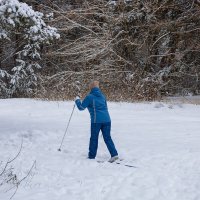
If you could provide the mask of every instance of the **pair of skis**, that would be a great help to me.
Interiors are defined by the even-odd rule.
[[[131,164],[125,163],[123,159],[117,159],[117,160],[111,163],[111,162],[99,160],[96,162],[101,163],[107,163],[120,165],[131,168],[137,168],[137,167]]]

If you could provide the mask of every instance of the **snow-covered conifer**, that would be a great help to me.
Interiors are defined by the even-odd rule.
[[[31,91],[37,81],[37,76],[36,71],[42,67],[38,62],[41,58],[40,54],[41,52],[41,45],[47,44],[51,43],[54,39],[58,39],[60,36],[57,31],[57,29],[46,24],[43,13],[33,10],[31,6],[28,5],[17,0],[2,0],[0,3],[0,41],[5,41],[12,42],[16,46],[14,51],[11,56],[15,59],[14,66],[10,66],[5,68],[1,65],[0,72],[0,92],[2,97],[10,97],[17,91],[26,93]],[[20,39],[20,46],[17,47],[16,38],[19,42]]]

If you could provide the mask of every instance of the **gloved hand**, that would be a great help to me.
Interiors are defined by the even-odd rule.
[[[80,99],[79,95],[78,97],[77,95],[75,99],[74,98],[75,101]]]

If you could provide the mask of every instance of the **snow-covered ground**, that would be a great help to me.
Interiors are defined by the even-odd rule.
[[[197,96],[181,96],[171,97],[167,97],[163,99],[163,102],[174,103],[172,104],[177,103],[181,103],[179,102],[187,104],[190,103],[188,104],[193,104],[200,105],[200,95],[195,95]]]
[[[80,112],[76,108],[63,145],[62,152],[57,151],[73,107],[73,102],[49,102],[26,99],[12,99],[8,100],[0,100],[0,161],[6,161],[17,153],[23,137],[23,148],[20,155],[12,164],[19,179],[26,175],[35,160],[37,165],[33,169],[30,176],[20,185],[14,199],[19,200],[200,200],[200,106],[185,104],[176,104],[172,105],[161,103],[108,103],[112,120],[112,135],[121,158],[128,164],[134,165],[138,168],[130,168],[123,165],[111,164],[106,162],[102,163],[98,163],[94,160],[90,160],[86,159],[90,134],[89,115],[87,111]],[[105,160],[109,159],[109,155],[101,136],[100,135],[97,160]],[[10,185],[0,187],[0,200],[8,200],[12,192],[3,193]]]

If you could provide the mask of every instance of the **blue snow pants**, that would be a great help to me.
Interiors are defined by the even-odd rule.
[[[116,156],[118,155],[117,151],[113,142],[110,134],[111,128],[111,122],[108,122],[104,123],[91,123],[91,134],[89,148],[89,152],[88,157],[89,159],[93,159],[95,158],[97,153],[98,143],[99,134],[100,130],[101,130],[105,143],[110,153],[111,157]]]

